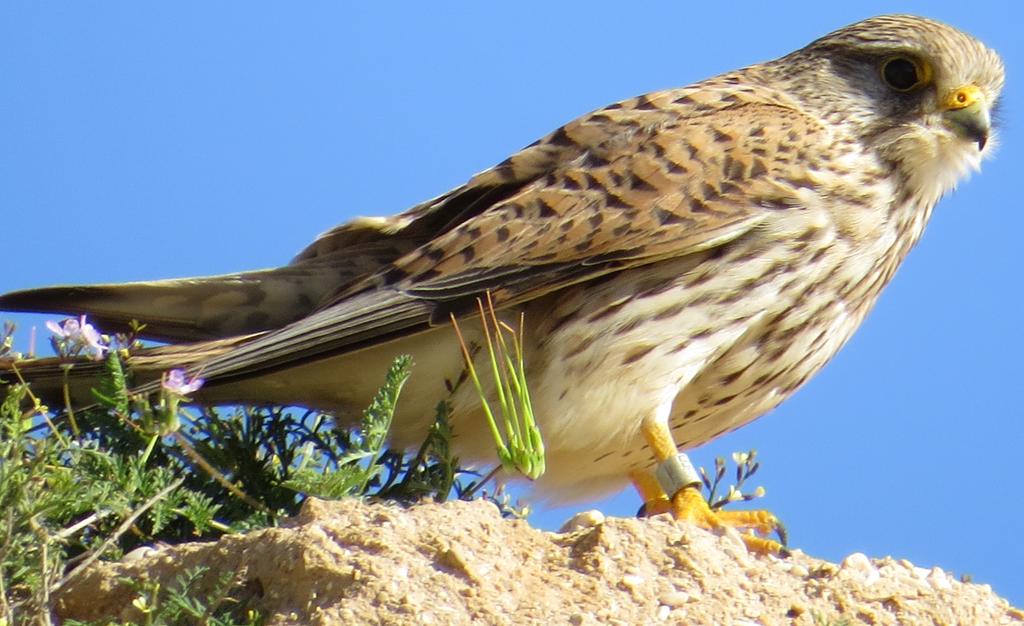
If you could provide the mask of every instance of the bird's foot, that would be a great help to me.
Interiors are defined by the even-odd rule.
[[[678,474],[673,478],[680,480],[690,476],[688,461],[684,461],[685,469],[681,472],[668,472],[657,481],[638,475],[634,477],[634,482],[645,500],[641,513],[644,517],[670,512],[675,519],[689,522],[709,530],[731,527],[740,531],[740,536],[750,552],[757,554],[787,555],[785,528],[775,515],[765,510],[745,510],[725,511],[712,509],[702,494],[700,482],[682,482],[683,486],[673,488],[674,494],[670,499],[665,493],[665,489],[672,480],[672,473]],[[678,465],[679,461],[677,457],[668,459],[664,466]],[[774,533],[779,540],[768,538]]]
[[[743,542],[752,553],[784,556],[789,553],[785,546],[786,538],[785,528],[774,514],[764,510],[741,510],[729,511],[713,510],[703,496],[699,487],[689,486],[681,489],[669,500],[665,498],[665,503],[675,519],[687,521],[703,528],[712,530],[724,527],[738,528]],[[778,541],[767,537],[772,534],[778,536]]]

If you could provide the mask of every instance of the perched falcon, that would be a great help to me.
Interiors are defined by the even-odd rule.
[[[0,309],[87,314],[106,329],[124,329],[132,319],[145,322],[148,336],[173,343],[132,356],[133,371],[144,380],[172,367],[190,367],[208,380],[195,399],[203,403],[292,403],[357,416],[369,401],[395,355],[411,354],[417,366],[403,393],[393,427],[393,444],[408,447],[421,442],[448,380],[457,379],[465,366],[447,318],[458,315],[471,342],[481,338],[473,320],[476,299],[489,292],[505,320],[525,315],[527,377],[547,452],[547,471],[536,486],[554,498],[587,497],[634,481],[646,501],[707,524],[720,523],[701,507],[678,449],[695,446],[762,416],[812,377],[848,340],[920,236],[938,199],[980,163],[993,144],[990,117],[1005,80],[1000,57],[977,40],[945,24],[915,16],[878,16],[838,30],[789,55],[686,86],[624,100],[578,118],[455,189],[391,218],[360,218],[324,234],[284,268],[230,275],[152,282],[34,289],[0,296]],[[492,460],[495,449],[474,390],[465,384],[453,396],[454,447],[463,459]],[[42,394],[60,384],[62,372],[50,359],[18,365]],[[73,391],[84,392],[94,369],[83,363],[72,370]]]

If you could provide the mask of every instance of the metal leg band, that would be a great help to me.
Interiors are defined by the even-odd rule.
[[[661,488],[670,498],[680,491],[687,487],[698,486],[702,484],[700,477],[686,454],[682,453],[677,454],[662,461],[657,467],[654,473]]]

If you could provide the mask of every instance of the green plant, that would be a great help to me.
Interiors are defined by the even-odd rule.
[[[758,486],[750,493],[744,493],[743,488],[744,484],[758,471],[760,464],[757,460],[757,451],[753,449],[747,452],[734,452],[731,457],[735,466],[735,484],[728,485],[725,495],[719,497],[718,490],[722,487],[727,471],[726,461],[721,457],[716,457],[714,475],[710,476],[704,467],[698,468],[706,493],[705,497],[712,510],[718,510],[731,503],[740,502],[745,502],[760,498],[765,495],[765,488]]]
[[[525,365],[523,349],[524,317],[520,316],[518,330],[498,319],[491,296],[488,291],[485,305],[483,300],[477,299],[480,321],[487,353],[491,382],[498,405],[497,412],[491,408],[490,396],[476,370],[474,358],[481,347],[469,344],[463,336],[457,319],[452,314],[451,322],[459,340],[467,373],[477,393],[494,439],[499,460],[506,470],[520,473],[531,479],[538,479],[545,471],[544,445],[535,419],[525,374]],[[499,430],[494,413],[500,414],[503,428]]]
[[[415,455],[387,449],[386,436],[398,395],[413,366],[408,357],[398,357],[358,428],[348,429],[326,413],[281,407],[237,407],[227,410],[181,408],[203,381],[174,371],[165,376],[160,392],[148,398],[131,394],[131,373],[123,370],[121,356],[130,348],[112,348],[110,339],[92,333],[85,319],[62,324],[55,347],[70,368],[81,355],[105,358],[105,372],[95,389],[96,405],[48,410],[23,381],[1,387],[0,418],[0,624],[50,624],[50,607],[62,588],[98,559],[116,559],[138,546],[159,541],[173,543],[269,526],[296,512],[307,496],[333,497],[359,496],[412,502],[424,498],[472,497],[486,478],[461,469],[450,451],[449,404],[445,399],[438,404],[435,422]],[[227,606],[224,588],[213,596],[195,597],[195,576],[188,575],[173,589],[139,587],[139,601],[148,609],[146,624],[183,623],[174,616],[209,609],[211,616]],[[18,372],[10,338],[13,328],[8,324],[0,338],[0,355]],[[231,619],[251,624],[253,617],[231,604]],[[499,494],[491,496],[506,514],[517,514]],[[120,338],[116,344],[134,346],[133,338]],[[210,619],[202,623],[237,623]]]
[[[173,586],[163,588],[159,582],[149,580],[141,581],[128,579],[124,581],[134,589],[136,596],[132,604],[143,616],[139,626],[175,626],[189,624],[201,624],[205,626],[259,626],[263,622],[258,612],[248,607],[248,590],[242,581],[230,573],[225,573],[210,584],[204,584],[203,577],[208,569],[200,566],[186,571],[177,577]],[[107,620],[87,622],[70,619],[64,623],[68,626],[106,626],[112,623]]]

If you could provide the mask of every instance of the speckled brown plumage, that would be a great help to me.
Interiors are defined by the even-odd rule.
[[[393,355],[410,352],[418,364],[393,425],[396,444],[413,445],[422,437],[436,403],[463,366],[446,317],[471,313],[474,299],[489,291],[504,316],[526,315],[528,375],[548,454],[549,473],[538,484],[554,493],[582,496],[620,486],[629,474],[654,463],[642,432],[645,423],[669,427],[681,448],[697,445],[766,413],[816,373],[851,336],[922,231],[936,202],[991,148],[989,113],[1003,87],[1003,69],[997,54],[946,24],[909,16],[883,16],[843,28],[785,57],[690,85],[624,100],[572,121],[462,186],[391,218],[361,218],[323,235],[285,268],[230,276],[139,284],[33,290],[0,296],[0,308],[88,313],[115,328],[139,318],[156,337],[200,343],[162,348],[134,357],[135,368],[146,373],[191,364],[209,380],[200,401],[297,403],[356,414],[367,402]],[[465,458],[491,459],[492,445],[473,392],[464,387],[453,398],[456,451]],[[21,366],[43,385],[55,368],[46,362]],[[909,66],[920,83],[904,88]]]

